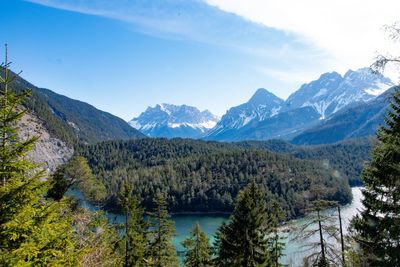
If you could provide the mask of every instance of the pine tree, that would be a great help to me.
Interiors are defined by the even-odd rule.
[[[12,90],[11,85],[16,78],[9,70],[6,46],[6,59],[1,68],[0,83],[0,176],[1,183],[0,190],[0,266],[7,266],[76,266],[79,254],[75,249],[75,243],[73,239],[72,217],[70,212],[68,201],[53,202],[45,198],[48,187],[48,183],[41,180],[43,172],[39,170],[37,165],[27,160],[26,155],[32,148],[37,138],[33,137],[22,141],[18,136],[18,122],[26,112],[22,105],[23,100],[29,95],[29,90],[18,94]]]
[[[87,200],[96,203],[100,202],[106,198],[106,189],[103,183],[102,183],[94,176],[92,171],[87,161],[87,159],[81,156],[74,156],[64,165],[60,166],[52,176],[52,182],[51,187],[48,193],[48,196],[56,200],[61,199],[69,188],[76,188],[80,190]]]
[[[139,202],[133,195],[132,187],[129,183],[124,183],[122,187],[122,191],[120,195],[120,204],[123,208],[126,219],[125,224],[125,233],[123,241],[125,258],[124,266],[129,267],[135,267],[144,266],[146,260],[144,260],[147,241],[148,224],[144,217],[144,210],[140,207]]]
[[[147,264],[150,266],[163,267],[170,267],[179,266],[176,250],[172,242],[172,239],[175,233],[175,227],[174,223],[170,218],[167,208],[167,204],[165,196],[161,194],[157,194],[155,201],[156,207],[155,211],[151,215],[150,238],[148,251],[148,255],[146,258]]]
[[[354,218],[352,225],[354,238],[361,247],[362,257],[366,266],[400,266],[400,91],[398,88],[392,98],[390,108],[385,119],[386,125],[380,128],[377,135],[380,142],[372,153],[372,157],[371,161],[364,170],[362,176],[365,186],[362,192],[364,197],[362,201],[364,208],[360,215]]]
[[[215,262],[217,266],[237,266],[250,267],[262,265],[266,265],[269,260],[269,256],[267,240],[267,236],[270,232],[264,195],[261,189],[256,184],[254,181],[239,193],[236,201],[234,210],[231,216],[228,224],[223,224],[219,229],[217,233],[216,238],[217,256]]]
[[[283,266],[279,263],[279,259],[284,256],[283,251],[285,247],[285,243],[283,242],[284,238],[279,235],[279,229],[280,223],[284,218],[284,214],[278,202],[276,200],[272,202],[272,208],[269,219],[269,224],[271,228],[271,233],[268,238],[268,248],[270,256],[269,265],[275,267]]]
[[[182,242],[182,244],[186,250],[185,255],[185,267],[207,267],[211,266],[211,257],[212,253],[210,243],[209,245],[209,240],[204,232],[201,231],[199,224],[196,224],[195,228],[192,231],[189,237]]]

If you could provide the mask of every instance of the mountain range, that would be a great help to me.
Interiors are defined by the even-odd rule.
[[[306,130],[297,136],[291,141],[293,144],[304,145],[313,145],[334,143],[343,140],[374,135],[379,126],[384,124],[384,118],[388,108],[389,102],[389,98],[397,87],[393,87],[369,102],[359,104],[342,110],[317,125]]]
[[[282,139],[291,140],[306,130],[314,127],[318,127],[328,119],[335,116],[338,112],[351,107],[368,103],[394,85],[389,79],[380,74],[374,73],[367,68],[363,68],[356,71],[349,70],[343,77],[336,72],[322,74],[318,79],[302,85],[299,89],[289,96],[286,101],[281,100],[264,89],[259,89],[256,93],[247,103],[230,109],[222,118],[215,128],[210,131],[205,138],[209,140],[229,141],[252,140]],[[236,112],[244,106],[250,107],[254,102],[259,103],[251,110],[258,115],[254,117],[251,112],[247,111]],[[263,112],[261,114],[257,113],[261,107]],[[259,102],[255,101],[254,97],[259,97]],[[245,124],[233,123],[245,121]],[[271,101],[277,105],[270,106]],[[269,101],[261,100],[268,97]]]
[[[374,135],[378,126],[384,123],[383,118],[388,106],[388,98],[395,88],[391,80],[366,68],[355,71],[350,70],[343,76],[335,72],[322,74],[317,80],[304,84],[285,101],[263,88],[257,90],[248,102],[229,109],[221,119],[207,110],[201,111],[193,106],[162,104],[151,107],[128,123],[112,114],[99,110],[89,104],[60,95],[50,90],[37,87],[21,78],[17,79],[14,86],[17,92],[29,87],[34,95],[24,103],[28,108],[31,114],[39,119],[40,123],[50,136],[64,142],[71,148],[78,143],[94,143],[107,140],[143,138],[147,136],[173,138],[178,137],[222,141],[262,140],[281,139],[300,145],[310,145],[334,143],[343,140]]]
[[[283,139],[298,144],[313,144],[330,143],[351,138],[373,135],[379,124],[383,124],[383,117],[388,104],[386,100],[388,89],[394,87],[393,81],[381,74],[372,72],[369,68],[363,68],[356,71],[349,70],[343,76],[336,72],[324,73],[318,79],[305,84],[284,100],[263,88],[258,89],[248,102],[231,108],[219,119],[208,111],[200,112],[197,108],[184,105],[180,106],[165,104],[150,107],[138,117],[130,121],[131,125],[148,136],[159,137],[168,137],[199,138],[207,140],[227,141]],[[342,128],[336,128],[340,124]]]
[[[214,127],[219,120],[219,118],[207,110],[201,111],[197,108],[185,105],[160,104],[153,107],[148,107],[146,111],[140,114],[140,116],[131,120],[130,125],[150,137],[162,137],[173,138],[177,137],[194,138],[200,138],[208,131]]]

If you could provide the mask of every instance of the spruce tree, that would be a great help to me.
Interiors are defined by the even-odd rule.
[[[264,265],[268,263],[269,259],[268,242],[266,237],[270,232],[266,207],[263,191],[256,185],[255,180],[239,193],[236,201],[234,210],[231,216],[228,224],[223,224],[219,229],[216,236],[217,255],[215,262],[217,266],[237,266],[250,267]]]
[[[211,258],[212,254],[211,247],[209,243],[209,240],[204,232],[201,231],[199,224],[196,224],[195,228],[191,232],[189,237],[182,241],[182,244],[186,250],[185,255],[185,267],[207,267],[211,266]]]
[[[74,156],[64,165],[60,166],[52,176],[52,180],[51,187],[48,193],[48,196],[56,200],[61,199],[67,191],[68,189],[72,188],[79,189],[85,197],[88,200],[95,203],[98,203],[105,199],[107,194],[106,189],[103,183],[98,180],[94,175],[87,161],[87,159],[81,156]]]
[[[167,204],[165,196],[161,194],[157,194],[155,198],[155,202],[156,206],[155,211],[151,213],[151,217],[150,219],[151,223],[149,236],[150,242],[149,240],[148,254],[146,260],[148,266],[165,267],[170,267],[179,266],[176,250],[172,242],[172,238],[174,237],[175,233],[175,227],[174,223],[171,219],[167,209]]]
[[[147,241],[148,224],[144,217],[144,210],[140,207],[138,199],[133,196],[132,186],[128,183],[124,183],[122,187],[122,191],[120,195],[120,205],[122,206],[125,216],[125,234],[123,240],[124,253],[125,255],[124,266],[129,267],[135,267],[144,266],[146,260],[144,260]]]
[[[381,127],[378,131],[377,135],[380,142],[373,151],[371,161],[364,169],[362,176],[365,186],[362,192],[363,196],[362,204],[365,206],[360,215],[354,218],[352,224],[354,237],[361,248],[364,265],[369,266],[400,266],[400,91],[398,87],[391,99],[390,110],[385,118],[386,125]]]
[[[25,98],[31,93],[27,91],[17,94],[11,88],[12,83],[17,77],[10,72],[6,49],[6,59],[0,70],[0,178],[1,183],[0,190],[0,266],[76,266],[79,254],[75,251],[75,243],[73,239],[72,217],[70,211],[68,201],[54,202],[45,198],[48,187],[48,182],[42,181],[42,173],[37,165],[29,161],[25,156],[33,147],[36,137],[21,140],[18,135],[18,123],[26,112],[22,105]]]
[[[275,199],[272,203],[272,207],[269,218],[269,224],[271,228],[271,233],[268,237],[268,249],[270,256],[269,265],[275,267],[283,266],[279,263],[280,257],[284,256],[283,251],[285,247],[285,243],[283,242],[284,238],[279,235],[279,229],[280,223],[285,217],[283,212],[278,202]]]

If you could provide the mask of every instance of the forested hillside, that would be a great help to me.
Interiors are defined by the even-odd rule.
[[[89,104],[60,95],[50,90],[36,87],[24,79],[17,77],[12,87],[17,93],[27,89],[32,89],[32,97],[28,98],[24,101],[24,105],[42,121],[44,125],[51,135],[66,142],[71,146],[77,144],[78,142],[93,143],[100,141],[116,139],[127,139],[143,137],[145,136],[131,126],[123,120],[109,113],[97,109]],[[3,69],[0,69],[0,73],[3,74]]]
[[[370,154],[373,148],[377,143],[376,138],[360,138],[327,145],[305,146],[299,146],[291,144],[282,140],[256,141],[247,141],[235,143],[238,147],[262,149],[280,153],[285,153],[300,159],[308,159],[320,161],[323,165],[338,171],[338,174],[344,178],[348,179],[350,185],[352,186],[361,185],[362,183],[360,176],[366,162],[370,160]]]
[[[136,194],[140,196],[142,201],[147,208],[152,208],[152,200],[158,192],[167,192],[169,205],[172,212],[232,212],[233,203],[238,191],[254,179],[266,190],[265,196],[266,200],[278,199],[284,208],[287,216],[291,218],[304,214],[307,203],[318,196],[331,200],[336,200],[344,204],[351,200],[351,194],[347,180],[333,172],[329,167],[315,161],[301,160],[289,155],[283,155],[267,151],[240,148],[233,144],[177,139],[172,140],[158,139],[140,139],[142,140],[101,142],[95,145],[85,145],[80,147],[78,153],[86,157],[94,172],[106,186],[109,196],[108,201],[109,207],[115,208],[116,198],[123,182],[128,181],[132,184]]]

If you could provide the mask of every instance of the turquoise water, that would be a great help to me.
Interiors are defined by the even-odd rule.
[[[223,216],[209,215],[200,216],[198,215],[182,215],[172,217],[176,224],[177,234],[176,238],[174,242],[178,251],[183,251],[183,248],[180,243],[183,240],[189,235],[190,231],[197,222],[201,228],[207,235],[212,243],[214,234],[221,223],[229,218]],[[303,246],[307,241],[299,243],[292,240],[294,234],[288,233],[281,234],[287,238],[284,241],[286,245],[284,252],[285,256],[281,260],[281,262],[290,266],[300,266],[305,255],[307,255],[307,252]],[[362,196],[360,187],[352,188],[353,198],[352,203],[342,207],[341,209],[342,217],[342,222],[345,235],[350,222],[350,221],[358,212],[362,208],[361,199]],[[291,228],[302,225],[308,222],[308,218],[306,217],[301,219],[291,221],[284,227]],[[332,210],[327,210],[326,212],[337,216],[337,209]],[[316,237],[308,239],[308,242],[314,241]]]
[[[228,216],[218,215],[190,215],[178,215],[172,216],[176,226],[176,236],[174,241],[177,251],[181,252],[184,250],[180,242],[185,239],[196,224],[197,222],[205,233],[206,233],[212,244],[213,236],[222,222],[228,220]],[[286,237],[285,241],[286,245],[284,253],[286,255],[282,258],[281,262],[290,266],[300,266],[303,258],[306,255],[303,246],[306,241],[301,243],[301,244],[292,240],[292,233],[283,233],[282,235]],[[342,221],[345,232],[347,232],[347,228],[352,217],[355,216],[362,207],[361,200],[361,188],[357,187],[352,188],[353,198],[353,202],[350,204],[342,207]],[[91,210],[97,210],[97,208],[86,201],[85,201],[80,192],[74,191],[69,194],[81,200],[81,205]],[[307,217],[301,219],[291,221],[284,227],[292,228],[307,222]],[[117,222],[124,222],[124,215],[108,213],[108,217],[112,220],[117,219]],[[337,211],[335,210],[327,210],[326,212],[336,215]],[[309,241],[313,241],[315,239],[311,237]]]

